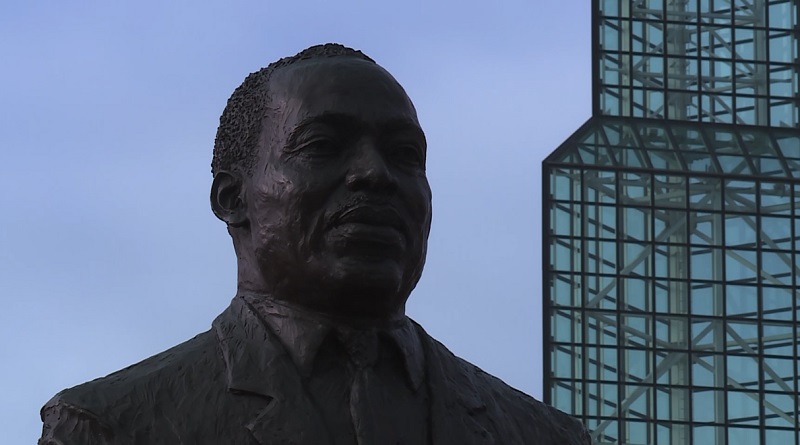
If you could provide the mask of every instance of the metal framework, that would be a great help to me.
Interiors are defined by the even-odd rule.
[[[797,97],[798,85],[797,6],[795,0],[595,0],[595,96],[594,115],[664,118],[674,120],[771,126],[797,127],[799,122]]]
[[[543,162],[544,220],[545,401],[581,419],[590,429],[597,444],[664,445],[799,445],[800,278],[800,132],[798,128],[798,0],[595,0],[595,115]]]

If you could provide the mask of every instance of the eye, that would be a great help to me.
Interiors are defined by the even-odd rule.
[[[402,167],[418,169],[424,169],[425,160],[422,148],[417,143],[411,142],[396,142],[388,149],[388,158],[393,162]]]
[[[334,138],[322,136],[317,136],[303,142],[299,143],[295,150],[297,155],[313,160],[323,160],[338,157],[342,150],[342,143]]]

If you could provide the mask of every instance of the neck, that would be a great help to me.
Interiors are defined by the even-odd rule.
[[[246,296],[250,298],[266,300],[273,304],[279,305],[304,318],[334,325],[346,326],[357,329],[385,329],[394,328],[405,321],[405,306],[391,312],[376,314],[356,314],[340,311],[323,309],[300,303],[300,299],[289,299],[270,293],[249,289],[240,285],[236,296]]]

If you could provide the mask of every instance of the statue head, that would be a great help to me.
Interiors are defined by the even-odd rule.
[[[221,117],[214,148],[211,204],[215,215],[227,224],[237,254],[239,292],[261,294],[334,317],[375,320],[392,319],[404,314],[405,301],[421,276],[431,221],[431,193],[425,173],[426,141],[412,103],[402,87],[388,72],[362,53],[336,44],[313,46],[292,57],[280,60],[247,77],[232,95]]]

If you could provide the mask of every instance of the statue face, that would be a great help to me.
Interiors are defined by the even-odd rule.
[[[338,57],[300,62],[276,71],[270,81],[272,111],[265,121],[256,168],[246,190],[247,210],[258,266],[274,296],[326,313],[351,316],[370,316],[402,313],[405,301],[420,277],[424,262],[431,219],[431,193],[425,172],[426,142],[412,103],[400,85],[380,66],[356,58]]]

